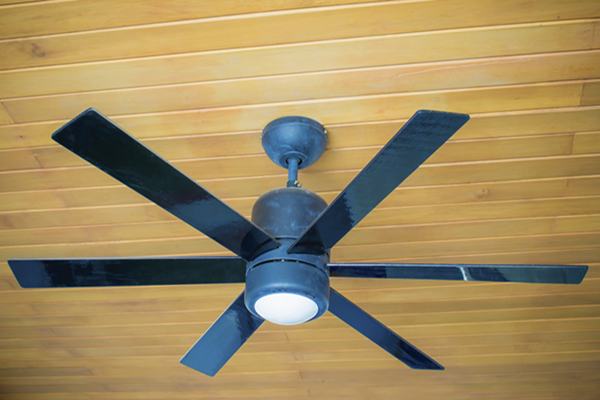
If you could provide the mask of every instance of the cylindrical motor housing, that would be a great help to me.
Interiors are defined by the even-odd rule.
[[[317,194],[305,189],[296,187],[285,187],[272,190],[262,195],[256,202],[253,207],[251,220],[272,236],[278,239],[282,238],[287,239],[296,239],[326,207],[327,203]]]

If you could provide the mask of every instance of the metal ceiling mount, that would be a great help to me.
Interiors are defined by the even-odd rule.
[[[263,148],[270,159],[276,164],[283,168],[288,169],[288,187],[300,186],[297,176],[298,169],[302,169],[311,165],[318,160],[323,153],[328,141],[327,136],[327,132],[322,125],[318,122],[309,118],[298,116],[287,116],[271,121],[264,129],[261,138]]]

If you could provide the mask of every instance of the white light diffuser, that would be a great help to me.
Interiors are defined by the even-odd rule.
[[[311,299],[301,295],[289,293],[275,293],[264,296],[257,300],[254,306],[257,313],[264,319],[277,324],[284,325],[292,325],[304,322],[314,317],[318,311],[318,305]]]

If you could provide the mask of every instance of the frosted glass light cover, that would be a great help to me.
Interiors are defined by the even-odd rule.
[[[304,296],[290,293],[276,293],[264,296],[257,300],[254,306],[257,313],[264,319],[277,324],[284,325],[292,325],[304,322],[314,317],[318,311],[318,306],[314,301]]]

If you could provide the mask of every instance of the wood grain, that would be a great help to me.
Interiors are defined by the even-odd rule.
[[[484,27],[468,30],[452,30],[355,38],[286,45],[264,46],[257,48],[238,48],[223,52],[196,52],[183,54],[75,64],[11,70],[0,72],[0,98],[6,98],[64,93],[198,82],[217,80],[356,68],[504,56],[523,54],[593,49],[594,22],[582,20]]]
[[[390,0],[228,1],[51,0],[33,1],[0,1],[0,194],[0,399],[221,399],[228,398],[360,400],[373,399],[597,399],[600,379],[600,72],[600,6],[597,1]],[[246,217],[260,194],[283,185],[288,176],[265,157],[260,141],[261,130],[270,120],[287,115],[302,115],[322,121],[328,132],[327,150],[316,164],[300,171],[301,184],[331,202],[418,108],[470,113],[471,120],[331,251],[334,262],[383,262],[589,265],[587,276],[580,285],[537,285],[479,282],[333,278],[331,285],[447,368],[441,373],[411,370],[330,314],[296,327],[264,323],[215,378],[209,378],[179,364],[178,360],[243,289],[242,284],[22,290],[7,263],[9,257],[98,257],[227,255],[227,250],[53,142],[50,134],[92,105]]]
[[[600,50],[588,52],[501,58],[430,64],[425,65],[359,69],[322,73],[301,74],[205,83],[107,91],[59,96],[4,100],[3,104],[16,122],[31,122],[59,118],[67,118],[77,114],[82,104],[88,104],[108,115],[139,114],[158,112],[283,102],[353,96],[471,88],[493,85],[498,86],[529,83],[574,80],[585,78],[600,78],[600,67],[592,67],[600,64]],[[593,105],[599,102],[593,97],[598,90],[588,84],[584,91],[581,105]],[[114,101],[115,97],[120,99],[119,104]]]
[[[70,63],[182,53],[347,38],[489,25],[510,24],[561,19],[576,19],[600,16],[600,11],[595,0],[584,0],[566,3],[558,0],[546,1],[543,7],[536,4],[530,8],[524,0],[512,0],[501,5],[491,0],[475,4],[465,0],[437,1],[434,6],[428,2],[383,2],[356,7],[321,10],[317,8],[306,12],[288,13],[268,13],[255,17],[238,18],[231,20],[210,19],[184,24],[166,24],[142,26],[135,29],[111,29],[60,35],[53,35],[0,42],[0,53],[7,55],[0,62],[0,70],[46,65],[57,65]],[[459,13],[452,11],[457,9],[464,9]]]
[[[198,2],[172,1],[166,8],[161,1],[132,1],[125,3],[118,1],[107,1],[86,0],[75,2],[60,2],[48,1],[32,7],[4,7],[0,19],[0,38],[4,39],[74,32],[180,21],[184,21],[283,10],[297,10],[305,8],[357,3],[367,3],[375,0],[350,0],[332,1],[328,0],[294,1],[247,2],[241,1],[212,1]],[[85,14],[86,18],[73,18],[69,16]]]

